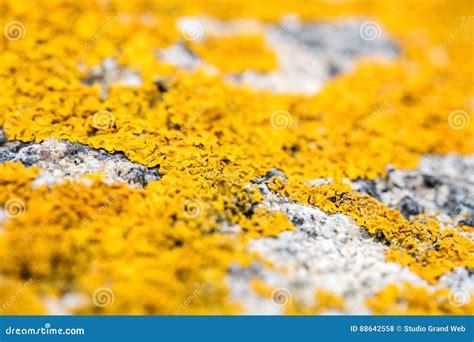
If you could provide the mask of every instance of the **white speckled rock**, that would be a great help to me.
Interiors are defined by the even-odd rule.
[[[11,142],[0,144],[0,163],[8,161],[17,161],[22,163],[27,166],[36,165],[41,168],[41,173],[34,183],[35,188],[43,184],[50,185],[63,181],[65,179],[78,179],[87,174],[92,173],[103,173],[105,176],[104,181],[109,184],[119,182],[128,184],[132,187],[143,187],[148,183],[159,179],[160,177],[157,169],[149,169],[139,164],[130,162],[127,158],[120,154],[112,155],[102,150],[97,151],[86,146],[69,142],[61,141],[54,139],[48,139],[40,143],[27,143]]]
[[[293,298],[309,305],[313,303],[314,290],[323,289],[341,296],[346,304],[346,310],[342,313],[359,314],[370,313],[364,305],[364,301],[389,284],[400,284],[406,282],[434,289],[445,287],[470,292],[474,291],[474,274],[463,268],[457,268],[441,277],[439,283],[433,287],[406,267],[385,260],[385,253],[388,248],[382,241],[377,241],[362,227],[357,226],[352,219],[342,214],[330,215],[313,206],[306,206],[270,192],[263,181],[273,176],[279,176],[286,181],[280,171],[274,169],[267,176],[255,181],[266,198],[260,205],[269,207],[271,210],[283,212],[298,227],[296,231],[283,232],[276,238],[264,238],[251,240],[250,249],[259,253],[278,267],[287,270],[285,274],[270,270],[260,265],[254,265],[247,269],[235,267],[231,270],[228,280],[232,296],[244,304],[248,314],[269,314],[282,313],[284,308],[277,305],[270,299],[260,297],[251,291],[250,284],[251,277],[258,277],[270,285],[287,289]],[[431,163],[449,165],[445,160],[453,157],[430,157],[423,159],[422,164],[424,168]],[[401,189],[393,185],[385,190],[384,196],[395,196]],[[317,186],[331,181],[320,179],[310,183]],[[432,167],[440,175],[446,174],[437,167]],[[470,164],[470,157],[465,157],[463,164]],[[462,175],[455,174],[455,178],[462,179]]]

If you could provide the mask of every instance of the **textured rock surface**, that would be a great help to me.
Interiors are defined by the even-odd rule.
[[[298,22],[297,17],[293,17],[279,26],[266,28],[266,35],[269,47],[278,53],[279,69],[267,75],[263,75],[252,72],[247,72],[234,78],[239,82],[259,88],[272,90],[277,92],[314,93],[321,89],[328,80],[350,70],[358,59],[368,57],[383,59],[395,58],[398,54],[398,47],[384,34],[378,39],[371,41],[363,39],[359,33],[359,29],[364,21],[352,20],[328,23],[321,23],[304,25]]]
[[[351,183],[356,190],[370,195],[393,208],[399,209],[405,217],[411,218],[415,215],[424,213],[435,216],[442,222],[449,226],[462,223],[472,227],[472,218],[474,214],[474,155],[464,157],[453,155],[444,156],[428,155],[421,159],[420,164],[416,169],[411,171],[390,169],[386,178],[379,178],[374,181],[361,180]]]
[[[377,58],[381,60],[388,60],[396,58],[399,53],[399,47],[380,29],[378,39],[365,39],[360,33],[361,27],[367,20],[348,19],[333,22],[302,24],[297,15],[289,15],[278,25],[265,24],[250,19],[230,21],[220,21],[205,17],[195,17],[182,19],[181,26],[191,23],[203,27],[199,38],[203,39],[208,33],[221,36],[248,33],[258,33],[263,32],[266,40],[265,45],[277,54],[278,69],[267,74],[248,71],[240,74],[228,75],[227,79],[238,84],[246,84],[258,89],[267,89],[277,92],[314,94],[330,79],[340,74],[350,71],[356,61],[362,58]],[[170,48],[160,51],[158,55],[162,60],[184,68],[195,68],[202,66],[207,70],[213,70],[213,66],[209,65],[196,56],[182,45],[178,44]]]
[[[99,84],[101,88],[101,97],[106,98],[108,93],[108,89],[111,85],[120,84],[127,86],[140,86],[142,83],[141,78],[139,74],[131,70],[119,65],[117,61],[111,58],[109,58],[104,60],[102,64],[92,68],[89,72],[88,76],[82,80],[84,84],[88,85]]]
[[[463,268],[458,268],[441,277],[439,284],[435,286],[430,285],[407,268],[384,260],[388,247],[361,227],[357,226],[352,219],[342,214],[330,215],[315,207],[305,206],[278,195],[271,193],[263,181],[273,177],[279,177],[285,181],[284,175],[274,168],[264,177],[255,181],[266,198],[261,205],[284,213],[298,229],[294,232],[290,231],[281,233],[277,238],[266,238],[253,240],[250,244],[250,248],[267,258],[276,266],[288,270],[284,275],[266,268],[258,264],[246,269],[235,267],[231,270],[228,281],[232,296],[237,300],[244,303],[248,314],[281,314],[286,309],[270,298],[263,299],[251,290],[251,280],[259,277],[276,288],[287,289],[289,298],[298,300],[310,305],[314,302],[313,294],[316,289],[323,289],[343,297],[346,305],[345,314],[366,314],[370,313],[364,307],[364,302],[387,285],[409,283],[429,287],[433,289],[447,287],[454,289],[463,289],[468,292],[474,291],[474,274]],[[437,206],[435,198],[447,195],[437,193],[437,187],[444,183],[451,191],[447,198],[452,198],[463,209],[459,212],[469,212],[470,207],[463,202],[465,193],[473,190],[471,177],[472,157],[446,156],[428,156],[423,158],[418,169],[411,171],[391,170],[386,179],[380,178],[376,181],[359,181],[352,184],[361,191],[367,193],[404,212],[411,210],[421,213],[423,209],[416,201],[422,202],[427,208],[446,212],[452,209],[452,205],[446,206],[446,201]],[[331,180],[320,179],[308,183],[315,186],[330,183]],[[434,186],[431,178],[437,175],[444,180]]]
[[[143,187],[147,184],[152,181],[158,180],[160,177],[157,169],[149,169],[139,164],[130,162],[122,155],[112,155],[102,150],[97,151],[86,146],[65,141],[59,141],[55,139],[48,139],[40,143],[7,142],[3,138],[3,132],[0,128],[0,163],[11,161],[18,161],[29,167],[37,164],[41,169],[41,175],[35,180],[34,185],[37,186],[44,184],[51,185],[66,179],[79,179],[86,174],[97,173],[103,173],[105,182],[110,184],[118,182],[126,183],[133,187]]]

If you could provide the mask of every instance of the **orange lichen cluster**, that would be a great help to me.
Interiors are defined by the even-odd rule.
[[[218,67],[221,71],[231,73],[240,73],[249,70],[261,72],[267,72],[273,70],[277,67],[277,61],[274,52],[265,48],[265,43],[263,35],[251,34],[241,34],[243,35],[221,36],[212,36],[208,37],[201,43],[196,43],[192,44],[192,49],[202,58],[209,63]]]
[[[354,192],[349,185],[336,180],[335,183],[318,186],[310,186],[297,182],[284,183],[281,179],[275,178],[268,185],[271,190],[306,205],[314,205],[328,213],[343,213],[354,219],[356,224],[363,227],[376,238],[385,240],[391,246],[387,254],[387,260],[396,262],[409,267],[421,277],[432,283],[436,283],[440,276],[459,266],[474,267],[474,242],[452,229],[442,229],[437,221],[430,220],[424,224],[408,222],[397,210],[391,209],[369,196]]]
[[[243,241],[220,234],[221,222],[242,223],[242,235],[274,236],[284,229],[295,229],[280,214],[253,212],[252,205],[262,200],[256,189],[247,189],[246,184],[276,166],[289,177],[289,185],[279,184],[277,190],[296,200],[318,206],[328,212],[343,212],[393,245],[389,257],[405,265],[432,282],[455,266],[472,266],[472,242],[434,223],[410,224],[397,213],[344,187],[303,187],[302,182],[320,177],[372,178],[384,174],[388,163],[400,168],[413,168],[423,153],[472,153],[474,125],[454,130],[448,119],[454,109],[472,113],[472,59],[469,52],[472,24],[451,39],[456,23],[469,11],[468,0],[438,5],[436,1],[423,1],[414,6],[411,1],[349,1],[330,6],[319,1],[304,3],[282,0],[269,3],[247,0],[217,2],[210,6],[208,1],[154,1],[136,2],[5,1],[0,4],[2,29],[14,20],[24,25],[20,39],[4,37],[0,40],[0,122],[9,140],[38,141],[53,137],[125,154],[132,161],[158,169],[163,178],[138,191],[122,185],[108,186],[95,179],[92,185],[68,182],[50,188],[30,188],[37,171],[12,164],[1,165],[0,206],[11,197],[19,197],[27,204],[24,216],[7,219],[0,235],[1,273],[14,285],[32,277],[36,283],[27,289],[37,298],[75,292],[90,294],[98,287],[110,286],[115,294],[115,303],[102,309],[89,303],[79,312],[134,313],[170,313],[180,306],[200,283],[209,282],[208,295],[198,296],[183,313],[232,313],[239,309],[228,301],[224,277],[231,262],[250,263]],[[223,19],[246,17],[276,22],[289,12],[297,12],[303,20],[327,19],[347,15],[373,16],[383,24],[404,49],[401,57],[392,63],[362,62],[348,75],[340,76],[315,96],[280,95],[229,85],[222,76],[182,70],[157,59],[156,50],[184,40],[175,23],[181,16],[207,14]],[[225,71],[242,71],[245,65],[265,72],[274,66],[268,51],[260,49],[260,38],[248,38],[262,60],[240,48],[242,36],[224,46],[212,37],[218,59],[206,58]],[[142,86],[111,85],[104,98],[99,86],[84,84],[92,68],[108,58],[115,59],[121,66],[140,74]],[[288,112],[286,127],[275,127],[272,113]],[[100,111],[111,114],[106,125],[97,125],[95,121]],[[205,43],[197,51],[210,56]],[[227,54],[236,53],[227,66]],[[156,87],[157,80],[165,82],[165,87]],[[375,215],[365,208],[378,208]]]
[[[474,294],[469,294],[459,289],[452,290],[445,288],[432,291],[424,287],[412,285],[408,283],[401,285],[391,284],[380,291],[372,298],[367,301],[367,305],[375,314],[390,315],[447,315],[470,315],[474,310]]]

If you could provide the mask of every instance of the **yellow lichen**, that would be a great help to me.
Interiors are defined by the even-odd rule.
[[[258,278],[252,278],[250,284],[253,291],[260,296],[266,298],[271,298],[272,293],[275,289],[273,287],[267,284],[260,279]]]
[[[287,307],[285,313],[289,315],[314,315],[323,313],[330,310],[341,311],[345,309],[344,300],[339,296],[329,292],[320,289],[315,291],[314,298],[314,304],[311,306],[303,305],[297,301],[296,301]]]
[[[380,291],[372,298],[367,300],[367,305],[375,314],[392,315],[468,315],[474,311],[474,294],[470,294],[462,290],[452,290],[445,288],[431,291],[425,287],[412,285],[408,283],[401,285],[391,284]],[[458,293],[454,291],[463,291]]]
[[[294,229],[279,213],[254,214],[251,207],[262,200],[256,189],[246,189],[247,184],[276,166],[289,178],[289,185],[275,184],[274,190],[305,204],[316,205],[327,212],[344,212],[377,237],[386,239],[391,245],[388,258],[408,266],[431,282],[456,266],[472,267],[472,242],[433,222],[409,224],[400,214],[367,197],[353,193],[346,185],[307,188],[303,182],[320,177],[352,179],[384,175],[387,164],[400,168],[414,168],[423,153],[473,153],[474,124],[457,130],[450,127],[449,114],[460,109],[469,117],[473,116],[471,47],[472,25],[468,25],[452,40],[453,23],[469,12],[469,0],[439,4],[435,1],[398,1],[395,12],[391,0],[337,2],[311,1],[304,5],[288,0],[271,1],[230,0],[210,6],[208,1],[172,1],[132,2],[123,0],[110,2],[2,1],[2,29],[12,20],[21,21],[26,31],[21,39],[0,39],[0,122],[9,140],[38,141],[53,137],[125,154],[131,161],[159,169],[162,179],[139,191],[94,180],[92,185],[69,182],[49,188],[30,186],[38,171],[11,164],[0,165],[0,206],[15,197],[25,203],[24,215],[8,218],[0,238],[2,261],[0,272],[9,279],[5,284],[10,290],[33,276],[35,283],[30,294],[40,302],[44,292],[58,296],[74,290],[91,296],[96,288],[107,286],[115,292],[115,303],[102,309],[90,303],[76,310],[82,313],[173,313],[202,283],[208,284],[182,313],[238,313],[238,306],[228,300],[224,276],[232,261],[247,265],[254,257],[244,249],[247,236],[274,236],[284,229]],[[332,81],[317,95],[302,96],[262,92],[227,84],[223,76],[183,70],[156,59],[156,50],[186,39],[175,26],[179,17],[206,14],[223,19],[248,17],[276,23],[288,13],[298,13],[302,20],[326,20],[352,15],[370,16],[379,21],[402,46],[402,56],[388,64],[362,60],[351,72]],[[261,36],[213,38],[189,46],[225,72],[239,72],[249,68],[264,72],[275,68],[275,56],[264,48]],[[104,97],[99,86],[84,84],[92,69],[108,58],[115,59],[121,67],[140,74],[142,86],[111,85]],[[244,228],[237,238],[220,234],[222,222],[241,223]],[[283,114],[284,128],[275,121],[275,116]],[[34,304],[23,312],[39,312]],[[166,87],[157,87],[156,81],[166,80]]]
[[[247,233],[246,236],[250,238],[269,237],[276,237],[283,231],[297,229],[289,221],[287,216],[280,212],[270,211],[265,208],[258,208],[252,215],[251,219],[244,218],[243,217],[239,223],[243,230]]]
[[[16,162],[14,163],[10,163],[0,164],[0,187],[2,190],[0,193],[0,206],[5,205],[9,200],[16,199],[23,201],[25,201],[30,197],[31,191],[31,182],[40,174],[40,169],[36,167],[30,168],[26,168],[20,163]]]
[[[301,303],[300,299],[293,295],[289,289],[285,288],[276,288],[271,286],[256,277],[251,280],[251,288],[255,293],[264,298],[268,298],[272,300],[276,306],[284,307],[285,314],[292,315],[314,315],[330,310],[343,311],[345,308],[344,300],[339,296],[325,290],[319,289],[314,292],[314,303],[311,305]]]
[[[148,189],[131,189],[125,185],[108,185],[98,180],[89,185],[82,182],[67,182],[59,184],[50,189],[43,187],[31,190],[31,181],[23,180],[30,188],[29,195],[25,201],[27,209],[23,214],[5,222],[5,233],[1,235],[2,247],[2,273],[17,282],[31,278],[37,287],[57,295],[71,291],[92,295],[95,289],[105,285],[114,290],[114,304],[102,309],[91,302],[85,307],[76,308],[81,312],[132,313],[144,314],[171,313],[194,291],[196,284],[207,283],[205,294],[196,298],[182,313],[235,313],[239,306],[226,300],[227,290],[222,281],[230,264],[237,261],[246,266],[252,257],[243,253],[243,246],[220,234],[208,234],[211,230],[219,228],[211,210],[201,207],[198,216],[182,208],[188,193],[177,190],[173,196],[163,196],[169,189],[158,182],[150,184]],[[2,168],[17,168],[18,174],[32,172],[15,164],[7,163]],[[37,290],[35,300],[42,301],[41,292]],[[2,194],[5,187],[0,186]]]
[[[201,43],[195,43],[191,45],[193,50],[202,58],[209,63],[218,67],[221,71],[231,73],[238,73],[250,70],[261,72],[267,72],[277,68],[277,62],[275,54],[266,48],[264,39],[262,35],[250,34],[242,34],[244,35],[222,36],[212,36],[208,37]]]
[[[335,181],[335,183],[319,186],[309,186],[296,182],[284,183],[278,177],[268,184],[271,190],[307,205],[314,205],[329,213],[343,213],[352,218],[359,226],[363,226],[376,238],[386,240],[391,246],[387,254],[387,260],[396,262],[409,267],[421,277],[432,283],[436,283],[439,277],[457,267],[462,266],[470,268],[474,267],[474,242],[452,229],[442,228],[436,220],[430,220],[424,224],[408,222],[397,210],[391,209],[369,196],[352,191],[349,185]]]
[[[16,281],[0,278],[0,315],[23,315],[27,312],[31,314],[45,314],[46,312],[44,305],[38,298],[36,294],[38,290],[32,278],[22,281]]]

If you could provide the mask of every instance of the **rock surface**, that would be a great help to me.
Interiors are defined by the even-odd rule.
[[[436,155],[427,155],[422,158],[418,167],[414,170],[397,170],[392,168],[388,170],[387,178],[379,178],[374,181],[363,180],[351,182],[355,189],[361,192],[370,195],[391,207],[400,210],[405,217],[409,219],[416,215],[423,213],[434,215],[442,222],[450,226],[462,223],[472,227],[472,217],[474,213],[474,155],[462,157],[455,155],[440,156]]]
[[[380,60],[390,60],[396,58],[399,54],[399,49],[396,43],[389,38],[377,24],[377,40],[360,34],[361,29],[368,20],[362,19],[349,19],[325,23],[302,23],[297,15],[289,15],[278,25],[265,24],[251,19],[244,20],[222,21],[207,17],[191,17],[183,19],[183,25],[190,23],[202,28],[202,39],[211,34],[220,36],[247,33],[263,33],[266,39],[265,46],[276,53],[278,62],[278,69],[268,73],[259,73],[252,71],[248,71],[238,74],[228,74],[227,79],[233,83],[249,85],[257,89],[267,89],[275,92],[312,94],[317,92],[332,78],[351,70],[356,62],[362,58],[376,58]],[[208,70],[214,70],[213,66],[209,65],[179,43],[170,48],[161,50],[158,54],[159,58],[180,67],[193,69],[201,66]]]
[[[55,139],[48,139],[40,143],[6,142],[2,131],[0,128],[0,164],[9,161],[22,163],[28,167],[35,165],[41,168],[41,173],[34,183],[35,187],[44,184],[49,186],[67,179],[78,179],[87,174],[104,173],[104,182],[111,184],[118,182],[126,183],[133,187],[143,187],[152,181],[159,180],[160,176],[157,169],[149,169],[139,164],[131,162],[121,154],[112,155],[102,150],[95,150],[83,145]]]
[[[270,192],[265,184],[259,184],[260,191],[265,195],[265,200],[261,205],[284,213],[298,229],[294,232],[290,231],[281,233],[277,238],[266,238],[253,240],[250,244],[250,248],[267,258],[275,265],[288,271],[283,275],[258,265],[245,269],[236,267],[231,270],[228,282],[234,298],[244,303],[248,314],[281,314],[285,309],[270,299],[263,299],[252,292],[250,284],[253,278],[258,277],[277,288],[285,288],[290,296],[301,299],[309,306],[314,302],[313,295],[315,289],[323,289],[343,297],[346,304],[345,314],[366,314],[370,313],[364,307],[364,301],[369,298],[389,284],[402,284],[406,282],[435,289],[447,286],[453,289],[462,288],[469,292],[474,291],[474,275],[463,268],[456,269],[442,277],[438,285],[432,286],[415,274],[408,268],[386,261],[385,256],[388,247],[361,227],[357,226],[352,219],[342,214],[330,215],[315,207],[306,206]],[[425,171],[437,165],[436,169],[442,176],[447,174],[453,165],[445,160],[451,160],[453,156],[443,157],[432,156],[425,158],[420,169]],[[387,185],[380,192],[380,183],[384,181],[380,178],[375,184],[361,181],[355,184],[363,187],[371,184],[372,194],[388,199],[396,198],[403,189],[393,185]],[[421,207],[409,202],[406,195],[401,201],[403,206],[411,206],[410,210],[420,213]],[[392,173],[416,175],[421,171],[397,171],[393,170],[385,181],[389,182]],[[470,165],[471,157],[461,158],[455,157],[456,161],[463,165]],[[410,196],[418,198],[421,194],[413,189],[404,189]],[[284,176],[275,169],[257,183],[272,176]],[[320,185],[328,182],[326,179],[309,183]],[[467,181],[457,185],[470,186]],[[442,165],[446,166],[444,170],[438,167]],[[456,179],[459,174],[452,174]]]

